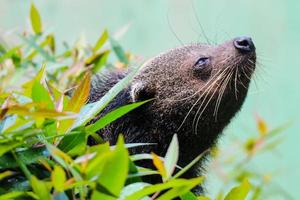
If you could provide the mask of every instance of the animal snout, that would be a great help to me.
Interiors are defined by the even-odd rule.
[[[255,51],[255,46],[251,38],[252,37],[243,36],[241,37],[237,37],[239,38],[234,39],[233,43],[235,47],[239,52],[244,53],[249,53]]]

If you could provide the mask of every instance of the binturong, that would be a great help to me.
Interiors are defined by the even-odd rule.
[[[142,147],[131,149],[131,153],[148,153],[153,152],[164,157],[173,135],[177,134],[179,142],[179,166],[184,167],[200,154],[214,146],[223,130],[240,109],[246,97],[252,75],[255,69],[256,61],[255,47],[251,38],[242,36],[219,45],[195,44],[178,47],[162,53],[146,62],[135,76],[129,86],[123,90],[95,120],[120,106],[153,98],[153,100],[114,122],[98,132],[101,137],[112,145],[116,143],[119,134],[123,134],[126,143],[155,143],[155,145],[146,145]],[[90,103],[98,100],[115,84],[127,74],[126,72],[112,72],[104,78],[102,75],[97,75],[93,78],[90,96]],[[200,162],[183,175],[184,179],[199,176],[204,164]],[[157,179],[149,178],[150,183]],[[150,164],[141,163],[147,166]]]

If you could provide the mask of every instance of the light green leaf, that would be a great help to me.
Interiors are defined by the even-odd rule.
[[[95,189],[92,195],[92,198],[90,199],[95,200],[103,200],[101,199],[106,200],[117,200],[117,198],[109,195],[107,194],[102,193],[96,190]]]
[[[101,174],[98,179],[98,183],[105,188],[110,192],[116,196],[119,196],[122,189],[125,183],[129,168],[129,154],[127,150],[124,145],[123,137],[120,136],[118,140],[116,148],[113,152],[112,156],[108,158],[105,163],[103,168],[103,172]]]
[[[56,191],[61,192],[65,191],[64,190],[64,184],[66,180],[66,175],[64,170],[59,165],[55,165],[54,168],[54,169],[51,174],[51,177],[52,183]]]
[[[33,101],[37,103],[47,103],[46,108],[50,109],[54,109],[54,103],[53,103],[49,93],[46,89],[40,82],[36,80],[33,85],[32,90],[32,95],[31,93],[32,99]]]
[[[224,200],[244,200],[247,196],[251,188],[251,186],[247,179],[243,179],[245,180],[241,183],[241,185],[234,188],[227,194]]]
[[[122,190],[121,194],[119,198],[119,200],[123,200],[128,196],[146,187],[147,186],[151,186],[149,185],[151,184],[142,182],[138,182],[136,183],[135,183],[125,186]],[[149,199],[151,198],[146,198]]]
[[[47,186],[46,182],[38,180],[35,176],[31,176],[31,180],[30,181],[32,188],[34,192],[39,198],[39,199],[44,200],[51,200],[51,198],[49,190]]]
[[[210,150],[207,150],[205,151],[198,156],[192,161],[178,172],[178,173],[173,176],[173,178],[177,178],[181,176],[182,175],[197,163],[201,160],[201,158]]]
[[[90,160],[86,170],[87,178],[91,179],[91,178],[99,176],[99,174],[101,174],[106,160],[107,160],[111,157],[112,153],[110,150],[109,144],[108,143],[104,143],[96,146],[97,150],[96,154],[91,161]],[[84,159],[85,161],[84,157],[80,157]],[[77,158],[76,160],[78,160]]]
[[[14,172],[10,171],[3,171],[5,172],[1,172],[0,175],[0,181],[6,178],[7,177],[8,177],[14,174]]]
[[[197,196],[191,192],[188,192],[180,196],[180,199],[183,200],[199,200],[199,197],[195,197]],[[208,200],[206,199],[201,199],[204,200]]]
[[[7,194],[0,195],[0,200],[10,200],[10,199],[12,200],[25,195],[27,194],[25,192],[17,191],[12,191],[14,192],[5,193]]]
[[[23,144],[21,143],[23,142],[11,141],[13,142],[2,143],[0,146],[0,156],[2,156],[9,151]]]
[[[21,36],[20,37],[29,47],[34,49],[42,56],[48,61],[51,62],[56,62],[56,61],[55,57],[52,56],[38,44],[36,42],[34,38],[30,37],[26,38],[28,37]]]
[[[91,132],[95,132],[99,130],[119,118],[131,111],[140,106],[150,101],[151,100],[147,100],[145,101],[139,102],[126,105],[116,109],[109,113],[104,116],[97,121],[93,124],[92,124],[87,127],[87,131]]]
[[[177,161],[178,161],[179,153],[179,145],[178,141],[177,134],[174,134],[171,142],[169,147],[168,148],[165,158],[164,163],[166,171],[167,179],[170,178],[176,167]]]
[[[114,86],[98,101],[94,103],[89,104],[84,107],[83,108],[79,114],[80,118],[77,119],[73,125],[73,128],[80,127],[78,126],[83,126],[87,123],[92,119],[106,107],[110,101],[116,97],[118,93],[122,91],[129,83],[132,79],[138,70],[140,68],[137,68],[133,70],[133,71],[120,81]],[[84,109],[86,107],[89,109]]]
[[[174,179],[167,182],[149,186],[146,187],[141,190],[138,191],[127,197],[126,200],[132,200],[141,199],[141,198],[152,194],[156,192],[163,191],[170,188],[182,187],[186,186],[193,187],[200,184],[203,180],[202,176],[198,178],[195,178],[187,180],[183,179]]]
[[[157,200],[166,200],[175,199],[173,198],[178,197],[190,191],[194,186],[193,184],[189,185],[188,185],[174,188],[161,195]]]
[[[101,35],[93,49],[94,53],[95,52],[100,49],[107,40],[109,36],[107,29],[105,29]]]
[[[34,4],[33,3],[31,4],[30,15],[31,23],[33,31],[37,34],[41,34],[42,32],[42,24],[40,15]]]
[[[2,55],[1,55],[0,59],[0,63],[3,63],[4,60],[9,59],[14,55],[16,54],[19,49],[20,51],[21,46],[16,46],[18,47],[15,47],[7,51],[7,52]]]

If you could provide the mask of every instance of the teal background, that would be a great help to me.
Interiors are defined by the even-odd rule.
[[[196,18],[196,14],[210,40],[219,43],[237,36],[244,35],[252,36],[257,48],[258,60],[260,64],[256,73],[256,85],[252,83],[248,97],[242,110],[225,132],[225,135],[220,142],[222,146],[226,146],[226,141],[232,136],[243,138],[256,134],[254,114],[257,113],[266,120],[270,128],[289,122],[293,123],[285,132],[284,141],[273,154],[261,155],[255,165],[260,171],[276,171],[276,182],[292,195],[296,200],[300,195],[299,184],[300,172],[300,161],[299,156],[300,144],[299,125],[300,115],[299,110],[300,94],[299,90],[300,78],[300,2],[296,0],[191,0],[184,1],[180,0],[73,0],[36,0],[35,3],[40,12],[47,31],[56,33],[57,38],[62,41],[74,42],[80,34],[84,35],[87,41],[95,42],[104,28],[108,28],[112,33],[117,32],[123,27],[130,26],[127,32],[120,40],[124,48],[146,59],[172,47],[178,46],[181,42],[186,43],[205,41]],[[24,0],[0,0],[0,33],[5,37],[29,28],[29,16],[30,1]],[[209,181],[207,185],[214,185],[214,181]]]

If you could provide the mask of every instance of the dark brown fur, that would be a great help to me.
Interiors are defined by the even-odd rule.
[[[126,115],[98,132],[101,136],[112,144],[116,142],[117,138],[120,133],[124,135],[126,143],[157,143],[152,146],[145,146],[133,149],[131,153],[154,152],[164,157],[173,134],[177,133],[180,147],[179,166],[185,166],[201,153],[215,145],[218,137],[229,122],[240,109],[246,96],[251,76],[255,68],[256,57],[254,51],[250,53],[242,53],[235,48],[232,40],[220,45],[214,46],[203,44],[194,44],[176,48],[161,54],[145,63],[130,85],[122,91],[110,105],[97,118],[118,107],[133,102],[154,98],[152,102]],[[105,78],[99,75],[94,78],[89,102],[97,101],[116,83],[125,76],[125,73],[114,73]],[[195,64],[202,57],[208,58],[209,62],[204,68],[199,70]],[[193,177],[197,175],[201,166],[198,165],[183,176],[186,177]]]

